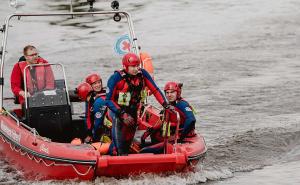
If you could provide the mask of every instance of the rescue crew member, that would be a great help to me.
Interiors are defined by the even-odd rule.
[[[102,86],[102,81],[101,77],[97,74],[91,74],[86,77],[86,82],[80,84],[77,88],[77,92],[80,99],[86,102],[85,107],[85,118],[86,116],[85,122],[86,134],[84,141],[85,143],[89,143],[93,141],[97,141],[101,139],[102,134],[110,135],[110,132],[108,128],[105,128],[104,124],[105,115],[107,111],[105,100],[105,95],[106,97],[105,91]]]
[[[106,97],[106,92],[104,88],[103,87],[102,79],[99,74],[93,73],[89,75],[88,75],[85,80],[87,83],[91,85],[93,91],[86,105],[86,127],[88,131],[88,135],[86,139],[86,143],[87,142],[92,138],[93,141],[100,140],[99,136],[104,134],[110,136],[110,131],[111,129],[107,127],[104,123],[105,117],[106,112],[107,114],[107,109],[105,101]]]
[[[85,80],[86,82],[86,83],[90,84],[93,90],[94,94],[96,94],[95,96],[99,97],[100,96],[106,95],[105,92],[105,91],[102,84],[102,78],[100,77],[101,76],[95,73],[91,73],[93,74],[88,75]]]
[[[24,80],[23,81],[24,74],[24,70],[27,65],[38,64],[48,64],[46,60],[38,56],[37,50],[33,45],[28,45],[24,47],[23,52],[26,61],[17,62],[14,66],[11,75],[11,89],[13,93],[17,98],[18,102],[22,105],[25,99]],[[50,65],[46,66],[40,66],[28,67],[26,71],[26,84],[28,96],[32,95],[38,91],[50,89],[54,89],[54,77],[53,72]]]
[[[136,54],[132,53],[128,53],[123,56],[122,62],[123,70],[115,71],[113,75],[109,78],[108,83],[107,96],[106,94],[107,105],[113,113],[112,119],[113,119],[112,131],[112,135],[113,143],[111,146],[110,151],[111,155],[127,155],[135,133],[137,125],[137,113],[138,109],[141,99],[141,93],[144,88],[148,87],[155,97],[160,104],[166,107],[168,106],[167,100],[165,98],[163,94],[159,89],[147,71],[143,69],[140,69],[140,59]]]
[[[176,112],[178,112],[180,116],[180,121],[178,137],[178,142],[183,142],[185,138],[195,136],[195,123],[196,121],[193,109],[188,102],[181,97],[182,85],[175,82],[167,82],[164,88],[164,91],[167,99],[172,107],[168,110],[169,116],[170,127],[172,138],[171,136],[170,141],[174,142],[175,136],[176,127],[178,122]],[[158,127],[149,129],[145,132],[141,138],[142,146],[145,142],[145,140],[150,134],[151,138],[152,144],[157,144],[157,145],[147,147],[142,149],[141,153],[148,152],[152,152],[157,153],[162,152],[161,147],[162,145],[156,143],[164,142],[164,137],[162,133],[165,132],[160,124]],[[174,110],[176,111],[169,111]]]

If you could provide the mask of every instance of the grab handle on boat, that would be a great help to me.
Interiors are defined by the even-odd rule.
[[[37,145],[36,139],[37,137],[37,132],[35,128],[32,128],[33,133],[34,137],[34,140],[32,144],[35,146]]]

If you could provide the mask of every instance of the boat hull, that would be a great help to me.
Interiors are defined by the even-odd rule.
[[[41,180],[52,179],[72,179],[77,178],[85,180],[90,180],[94,178],[94,174],[97,156],[90,157],[89,151],[94,152],[94,148],[87,149],[87,146],[83,149],[73,148],[68,144],[60,144],[42,140],[41,138],[35,138],[33,134],[23,127],[18,125],[15,121],[10,119],[5,116],[0,116],[0,148],[5,157],[10,163],[13,166],[17,169],[22,171],[25,179],[37,179]],[[68,154],[77,152],[80,154],[70,155]],[[85,160],[89,158],[91,160]]]
[[[171,145],[171,151],[166,154],[154,154],[150,153],[140,154],[130,154],[127,156],[116,156],[102,155],[89,144],[74,145],[67,143],[55,143],[38,136],[37,137],[10,117],[6,115],[0,115],[0,149],[12,166],[24,172],[25,179],[74,179],[91,180],[99,176],[122,177],[130,175],[135,175],[143,173],[160,173],[173,171],[180,172],[185,170],[198,163],[200,159],[204,157],[206,150],[205,142],[202,136],[198,135],[192,138],[187,138],[185,143],[173,145]]]

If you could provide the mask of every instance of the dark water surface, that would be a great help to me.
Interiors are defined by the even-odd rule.
[[[196,184],[200,183],[219,184],[299,184],[300,154],[300,42],[300,2],[296,0],[201,0],[133,1],[123,0],[121,4],[121,9],[130,11],[133,17],[136,34],[143,51],[147,51],[153,57],[155,69],[155,79],[161,88],[167,81],[172,80],[184,82],[183,96],[197,109],[197,130],[205,136],[209,149],[204,164],[198,166],[195,172],[164,175],[147,174],[126,179],[98,178],[93,182],[63,181],[30,182],[22,180],[22,174],[9,166],[3,157],[0,161],[0,184],[163,184]],[[10,28],[5,69],[5,84],[9,85],[9,76],[13,65],[20,55],[24,45],[31,43],[37,46],[42,56],[52,62],[59,62],[65,64],[69,87],[74,88],[89,72],[100,72],[105,82],[115,69],[121,68],[120,57],[113,52],[113,44],[116,38],[127,31],[124,23],[117,25],[108,17],[89,16],[73,19],[69,17],[43,18],[23,18],[19,21],[15,20]],[[32,0],[30,4],[22,9],[26,12],[57,11],[66,12],[67,1],[59,0],[44,1]],[[7,7],[7,2],[3,0],[0,4],[0,22],[4,21],[6,15],[13,11]],[[94,8],[110,10],[110,2],[97,2]],[[11,96],[9,86],[5,86],[5,96]],[[79,11],[89,8],[86,6],[79,6],[74,10]],[[8,107],[15,106],[7,101]],[[76,107],[81,112],[83,107]]]

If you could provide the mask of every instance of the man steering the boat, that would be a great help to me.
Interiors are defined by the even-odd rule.
[[[167,121],[170,123],[170,132],[171,138],[167,139],[173,143],[174,143],[174,140],[178,138],[178,142],[183,143],[185,138],[195,136],[195,123],[196,121],[194,113],[195,112],[188,102],[181,97],[182,86],[183,85],[175,82],[167,82],[164,88],[165,95],[170,104],[171,108],[167,109],[168,119]],[[163,150],[163,144],[165,137],[165,135],[161,133],[166,133],[166,129],[162,125],[158,125],[153,128],[149,128],[143,135],[141,138],[141,142],[145,147],[145,140],[150,134],[151,140],[151,144],[155,144],[144,148],[139,152],[144,153],[161,153]],[[178,121],[180,122],[178,136],[176,136],[176,132]],[[179,121],[177,118],[177,111],[179,114]]]
[[[167,101],[162,93],[146,70],[140,68],[140,58],[136,54],[132,53],[128,53],[123,56],[122,62],[123,70],[115,71],[113,75],[109,78],[108,83],[107,96],[106,94],[107,105],[113,113],[112,137],[113,141],[110,150],[111,155],[128,155],[129,149],[134,137],[137,125],[137,113],[139,105],[141,101],[141,93],[144,88],[148,87],[159,103],[165,107],[169,106],[168,105]]]
[[[29,65],[40,64],[49,64],[46,60],[38,56],[37,48],[31,45],[26,45],[23,50],[23,53],[26,60],[25,61],[17,62],[14,66],[11,75],[11,89],[13,93],[17,98],[21,106],[24,102],[25,98],[24,79],[23,81],[25,67]],[[42,65],[44,66],[27,67],[26,74],[26,82],[27,92],[28,92],[27,96],[29,96],[40,90],[54,89],[54,77],[53,72],[50,65]]]

